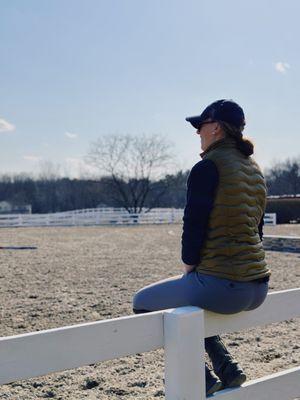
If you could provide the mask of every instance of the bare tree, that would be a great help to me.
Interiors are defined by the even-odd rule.
[[[86,164],[96,168],[101,177],[106,177],[106,181],[110,186],[110,194],[113,199],[130,213],[134,213],[141,212],[153,191],[153,181],[161,182],[161,186],[158,191],[156,186],[156,195],[147,206],[148,210],[154,207],[159,198],[166,192],[167,188],[166,181],[162,179],[167,173],[172,165],[174,165],[174,157],[172,153],[172,145],[165,139],[158,135],[143,135],[139,136],[127,135],[107,135],[99,138],[91,144],[90,149],[86,157]]]

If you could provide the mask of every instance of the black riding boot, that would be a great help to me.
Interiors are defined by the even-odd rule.
[[[219,336],[214,336],[205,339],[205,348],[212,362],[213,367],[214,371],[219,378],[222,382],[224,388],[231,387],[239,386],[246,381],[246,376],[238,364],[235,360],[233,360],[224,343]]]
[[[206,388],[206,394],[207,396],[217,391],[222,387],[222,383],[214,373],[213,371],[209,369],[208,365],[205,362],[205,368]]]

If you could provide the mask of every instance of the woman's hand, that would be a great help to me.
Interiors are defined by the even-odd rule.
[[[183,263],[183,265],[184,273],[188,273],[194,270],[196,266],[197,265],[190,265]]]

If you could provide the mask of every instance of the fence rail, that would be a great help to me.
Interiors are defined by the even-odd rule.
[[[205,400],[204,338],[218,334],[222,334],[281,321],[300,316],[300,288],[269,293],[265,302],[256,310],[230,315],[223,315],[210,312],[191,306],[165,310],[76,325],[7,337],[0,338],[0,385],[18,380],[30,378],[94,363],[118,358],[161,348],[165,349],[165,396],[167,400]],[[300,367],[296,367],[249,382],[238,388],[219,392],[213,397],[222,400],[256,399],[263,400],[278,400],[293,399],[300,395]]]
[[[123,225],[155,223],[177,223],[182,221],[183,213],[183,209],[154,209],[148,212],[143,210],[141,213],[135,214],[129,214],[126,210],[118,208],[98,208],[94,209],[88,209],[63,212],[48,214],[18,214],[0,215],[0,227],[35,226],[80,226],[103,225]]]
[[[147,212],[143,209],[141,213],[135,214],[130,214],[125,210],[121,208],[95,208],[47,214],[10,214],[0,215],[0,227],[30,227],[53,226],[82,226],[105,225],[125,225],[148,224],[181,223],[183,216],[183,209],[167,208],[157,208]],[[265,224],[272,225],[276,225],[276,214],[265,214]]]

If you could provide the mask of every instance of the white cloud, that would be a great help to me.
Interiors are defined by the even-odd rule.
[[[10,132],[15,130],[15,126],[4,119],[0,118],[0,132]]]
[[[42,157],[33,155],[23,155],[23,159],[24,159],[28,161],[34,162],[41,161],[42,159]]]
[[[280,73],[285,74],[290,67],[290,65],[286,62],[279,62],[275,63],[275,69]]]
[[[70,139],[74,139],[78,137],[79,136],[75,133],[67,132],[65,132],[65,136],[69,138]]]

